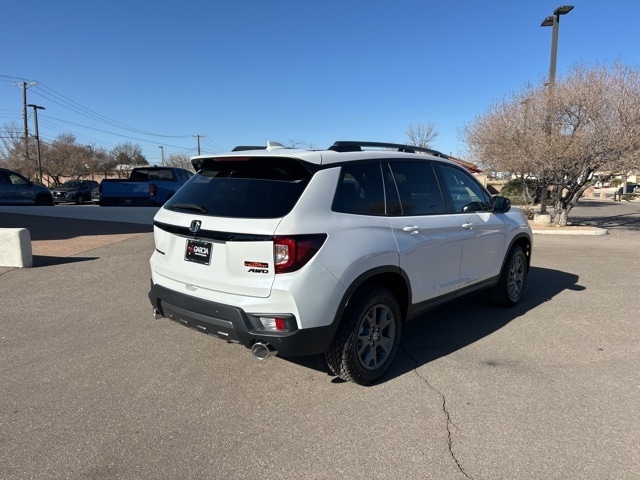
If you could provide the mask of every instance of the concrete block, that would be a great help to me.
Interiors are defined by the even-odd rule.
[[[29,230],[22,228],[0,228],[0,266],[11,267],[33,267],[31,240]]]
[[[534,223],[537,224],[543,224],[547,225],[551,224],[551,215],[549,214],[543,214],[538,213],[534,214]]]

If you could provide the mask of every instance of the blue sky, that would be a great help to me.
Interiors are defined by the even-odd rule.
[[[403,0],[385,1],[335,0],[309,1],[271,0],[122,1],[34,0],[27,2],[3,2],[0,41],[4,48],[0,65],[0,125],[14,123],[22,127],[22,89],[14,84],[23,80],[39,83],[27,89],[28,101],[46,107],[38,113],[40,137],[49,142],[62,133],[74,133],[79,143],[110,149],[123,142],[139,144],[150,163],[160,163],[161,153],[196,155],[199,134],[202,153],[224,152],[239,144],[265,144],[267,140],[300,142],[324,149],[336,140],[358,140],[407,142],[407,125],[434,122],[439,135],[432,147],[463,158],[466,151],[459,132],[496,101],[548,76],[552,30],[539,24],[561,4],[558,0]],[[640,3],[630,0],[565,0],[574,10],[560,20],[557,76],[578,62],[597,64],[620,60],[631,66],[640,65]],[[33,134],[33,109],[29,109],[29,130]]]

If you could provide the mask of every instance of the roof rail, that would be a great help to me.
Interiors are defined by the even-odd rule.
[[[383,148],[392,150],[396,150],[400,152],[413,153],[420,152],[443,158],[448,158],[446,155],[436,150],[427,148],[408,145],[382,142],[356,141],[337,141],[328,149],[339,152],[350,152],[363,151],[362,147],[368,147]]]

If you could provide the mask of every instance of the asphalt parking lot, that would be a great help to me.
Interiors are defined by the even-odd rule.
[[[30,222],[34,242],[42,242],[31,269],[0,268],[0,478],[5,479],[476,479],[640,479],[640,337],[638,299],[640,288],[640,203],[590,201],[573,210],[577,222],[608,228],[608,236],[535,235],[532,267],[523,303],[511,310],[496,308],[474,296],[431,312],[406,327],[401,350],[388,376],[372,388],[336,382],[317,358],[255,360],[244,347],[228,344],[163,319],[153,320],[147,296],[149,285],[148,259],[154,247],[150,224],[112,220],[106,225],[86,218],[64,219],[0,212],[0,227]]]

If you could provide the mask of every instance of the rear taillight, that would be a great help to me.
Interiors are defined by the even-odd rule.
[[[286,273],[296,271],[305,265],[317,252],[320,249],[327,237],[327,234],[312,234],[308,235],[300,235],[284,237],[278,236],[274,238],[274,255],[275,273]]]
[[[149,193],[150,197],[154,197],[157,193],[157,185],[153,184],[150,184],[149,187]]]

